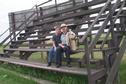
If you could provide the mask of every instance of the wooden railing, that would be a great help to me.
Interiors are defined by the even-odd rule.
[[[90,81],[89,79],[89,84],[91,84],[91,81],[92,80],[91,77],[90,63],[89,58],[90,60],[89,55],[90,57],[91,52],[93,52],[93,49],[100,37],[104,31],[104,29],[108,26],[106,25],[110,22],[108,21],[111,21],[111,18],[114,14],[116,9],[120,6],[121,6],[119,11],[117,13],[115,17],[114,16],[114,20],[112,20],[113,24],[115,24],[115,22],[119,16],[122,11],[122,7],[123,8],[125,4],[125,0],[124,1],[122,5],[121,4],[121,0],[117,0],[113,6],[112,6],[113,7],[108,10],[112,11],[108,13],[106,18],[103,22],[103,23],[99,29],[93,40],[88,44],[88,39],[87,39],[89,35],[90,37],[91,32],[93,29],[95,25],[98,21],[101,16],[108,7],[111,6],[111,2],[113,0],[108,0],[105,5],[101,10],[98,15],[95,19],[94,21],[90,26],[84,35],[81,40],[82,41],[80,42],[85,44],[85,51],[86,51],[84,56],[85,56],[86,61],[87,65],[88,76],[91,80]],[[106,37],[107,39],[109,32],[110,34],[110,30],[114,27],[110,27],[108,31],[102,44],[102,48],[105,42],[106,42]],[[106,84],[108,84],[107,82]]]
[[[96,17],[94,21],[88,29],[84,36],[82,37],[81,42],[84,42],[87,37],[88,37],[94,26],[98,21],[103,12],[107,9],[108,6],[111,2],[111,0],[108,0],[105,5],[101,10],[99,13],[100,14]]]
[[[99,29],[96,35],[95,36],[93,41],[92,39],[92,41],[89,45],[89,53],[92,51],[95,45],[103,32],[110,20],[110,19],[113,15],[115,11],[120,4],[120,2],[122,1],[118,0],[117,1],[113,6],[111,10],[111,13],[108,13],[108,14],[105,20],[104,19],[104,23],[102,25]],[[117,20],[117,16],[116,19],[115,17],[113,22],[114,24],[116,20]]]
[[[103,49],[104,45],[107,40],[107,39],[110,34],[111,30],[113,27],[109,27],[108,29],[109,29],[105,37],[104,38],[104,39],[100,48]],[[124,1],[116,15],[113,21],[114,23],[116,21],[122,11],[124,6],[125,6],[125,0]]]

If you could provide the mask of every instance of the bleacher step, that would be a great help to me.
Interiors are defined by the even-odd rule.
[[[35,62],[23,60],[14,59],[10,58],[6,58],[0,57],[0,61],[4,62],[13,63],[11,64],[16,64],[24,66],[38,68],[46,70],[50,70],[59,72],[68,73],[82,75],[88,75],[87,68],[85,68],[71,67],[61,66],[60,68],[56,68],[53,64],[51,67],[47,67],[47,64],[45,63]],[[96,73],[101,73],[102,77],[105,73],[105,69],[104,68],[100,69],[93,69],[92,67],[91,72],[91,74],[94,75],[98,74]]]

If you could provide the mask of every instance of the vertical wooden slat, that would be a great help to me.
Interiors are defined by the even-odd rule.
[[[88,77],[88,83],[91,84],[95,84],[91,76],[91,72],[90,63],[89,52],[88,43],[88,39],[86,37],[85,44],[85,55],[87,67]]]
[[[11,27],[12,31],[13,33],[14,31],[13,36],[14,37],[15,37],[16,33],[15,35],[16,30],[15,32],[16,27],[15,29],[16,25],[15,27],[15,14],[13,13],[11,13],[11,20],[12,24],[11,22],[12,26],[12,29]],[[16,42],[16,38],[14,38],[14,42],[15,40]]]
[[[124,40],[119,50],[118,56],[116,58],[110,72],[110,75],[109,75],[105,84],[112,84],[117,73],[119,66],[121,62],[121,60],[123,56],[126,49],[126,35],[124,39]]]

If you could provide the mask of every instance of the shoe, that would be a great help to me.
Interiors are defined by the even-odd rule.
[[[47,66],[49,66],[47,67],[51,66],[51,62],[49,62]]]
[[[62,66],[61,62],[59,65]]]
[[[72,65],[70,64],[65,65],[68,67],[72,67]]]
[[[61,66],[58,64],[57,63],[56,68],[59,68]]]

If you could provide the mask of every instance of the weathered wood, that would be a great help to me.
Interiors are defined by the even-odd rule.
[[[56,66],[47,67],[47,64],[46,63],[34,62],[30,61],[20,60],[8,58],[4,58],[0,57],[0,61],[8,62],[9,63],[21,65],[31,67],[38,68],[46,70],[50,70],[60,72],[68,73],[82,75],[88,75],[87,72],[86,68],[71,67],[71,68],[63,66],[59,68],[54,67]],[[104,74],[104,68],[100,69],[91,69],[91,74],[96,74],[94,73],[102,72],[102,70]]]
[[[34,45],[26,44],[28,45],[24,44],[18,44],[16,45],[12,45],[10,46],[19,47],[43,47],[43,46],[47,47],[51,47],[53,45],[51,44],[32,44]]]
[[[86,3],[82,3],[84,4],[79,5],[69,8],[66,10],[67,9],[61,10],[51,14],[45,15],[39,18],[42,19],[46,18],[59,14],[61,14],[73,11],[81,8],[95,5],[100,4],[106,2],[106,0],[96,0],[98,1],[93,1]]]
[[[59,21],[64,21],[62,20],[68,19],[79,16],[82,16],[90,14],[97,13],[101,10],[101,7],[94,9],[86,10],[82,12],[72,14],[64,16],[63,18],[63,16],[56,18],[52,18],[54,19],[47,20],[40,22],[39,22],[34,25],[39,26],[45,24]]]
[[[99,38],[104,30],[104,29],[107,25],[109,21],[109,19],[111,15],[109,14],[104,22],[100,28],[96,36],[95,37],[95,38],[91,43],[89,46],[90,50],[91,53],[91,48],[92,50],[94,46],[97,42]],[[113,8],[112,6],[113,11],[117,8],[118,3],[116,3],[117,4],[114,4]],[[111,13],[113,14],[115,12]]]
[[[32,47],[32,49],[26,48],[7,48],[9,49],[4,49],[4,51],[21,51],[34,52],[46,52],[51,50],[49,48],[45,48],[41,49],[42,48],[37,48],[33,49]],[[112,47],[114,48],[106,48],[102,49],[98,48],[92,50],[94,51],[97,52],[100,51],[105,50],[109,50],[118,49],[116,48]],[[85,50],[81,48],[78,49],[71,52],[85,52]]]
[[[33,25],[29,26],[30,27],[25,28],[25,33],[20,33],[18,39],[18,41],[12,41],[9,49],[3,49],[4,53],[0,55],[0,60],[0,61],[15,64],[21,65],[29,67],[38,68],[46,70],[49,70],[61,72],[75,74],[84,75],[88,76],[88,80],[89,84],[95,84],[97,80],[99,80],[103,78],[101,77],[107,76],[108,72],[112,66],[112,70],[115,72],[112,76],[112,71],[111,72],[109,77],[107,80],[113,81],[113,77],[114,78],[117,71],[119,64],[116,68],[114,64],[110,66],[109,58],[112,54],[113,56],[111,57],[115,58],[114,55],[118,53],[119,48],[120,50],[118,56],[121,57],[122,53],[124,53],[125,47],[124,49],[125,44],[123,43],[124,46],[120,48],[120,46],[122,38],[125,34],[125,27],[124,23],[126,22],[124,13],[122,12],[126,12],[123,10],[124,4],[121,8],[123,2],[121,2],[118,0],[112,4],[110,4],[112,0],[94,0],[89,2],[85,0],[87,2],[77,5],[75,4],[74,0],[73,1],[73,7],[61,10],[57,10],[57,12],[56,12],[41,16],[39,19],[33,21]],[[76,33],[78,38],[84,40],[80,42],[79,43],[78,41],[79,45],[83,46],[83,48],[79,48],[75,51],[71,51],[71,54],[73,54],[81,52],[84,54],[82,58],[71,57],[71,62],[74,62],[79,63],[80,67],[82,63],[87,66],[85,68],[81,68],[74,67],[70,68],[62,66],[59,68],[54,67],[56,66],[47,67],[47,63],[42,63],[26,61],[31,54],[35,52],[45,52],[48,54],[45,56],[48,56],[50,50],[49,46],[53,44],[48,42],[51,38],[45,38],[53,35],[52,31],[54,31],[54,27],[57,23],[59,24],[64,23],[69,24],[71,25],[67,27],[73,30],[72,31]],[[91,59],[90,54],[93,52],[102,52],[103,59],[92,59],[93,57]],[[23,60],[19,60],[7,58],[2,58],[5,54],[5,57],[15,56],[19,56],[20,59],[25,59]],[[105,5],[100,7],[92,8],[87,8],[96,5],[104,3],[105,3]],[[114,28],[112,32],[113,33],[107,41],[107,38],[112,28]],[[97,48],[97,47],[102,44],[106,44],[106,48]],[[81,27],[83,24],[90,25],[90,28],[86,27],[82,28]],[[77,34],[82,32],[86,32],[85,36]],[[105,40],[100,38],[103,33],[104,36],[106,34]],[[113,45],[112,40],[115,41],[119,41],[115,44],[118,46]],[[122,20],[120,21],[122,22],[116,23],[114,22],[118,19]],[[93,68],[91,68],[90,64],[97,65]],[[19,55],[13,53],[16,51],[20,52],[19,53]],[[95,31],[98,30],[98,32],[96,33],[91,33]],[[91,17],[93,16],[91,15],[97,14],[99,15]],[[116,64],[117,63],[121,62],[116,60]],[[66,59],[65,58],[61,61],[65,61]],[[119,9],[118,12],[114,10]],[[103,31],[107,29],[110,29],[107,31]],[[20,47],[27,47],[25,48],[18,48]],[[124,41],[125,43],[126,39],[126,37]],[[123,19],[123,20],[120,19],[124,18]],[[107,23],[111,22],[110,23],[110,24]],[[115,38],[112,37],[114,36]],[[86,38],[86,43],[85,41]]]
[[[117,73],[119,66],[119,65],[121,62],[121,60],[125,51],[126,47],[126,37],[125,37],[120,49],[119,48],[119,53],[115,60],[110,72],[110,75],[109,75],[105,84],[110,84],[108,83],[112,84]]]
[[[38,48],[33,49],[23,48],[15,48],[17,49],[11,48],[13,49],[4,49],[4,51],[22,51],[35,52],[43,52],[41,51],[45,52],[43,51],[49,51],[51,49],[36,49]]]
[[[91,25],[87,31],[86,33],[81,40],[82,43],[85,39],[86,39],[88,35],[91,31],[93,27],[96,23],[102,14],[104,12],[111,1],[112,0],[108,0],[105,5],[101,10],[99,14],[95,19],[95,20]]]
[[[24,40],[12,41],[13,42],[33,42],[38,41],[42,41],[51,40],[48,38],[40,38],[42,39],[38,39],[28,40]]]

